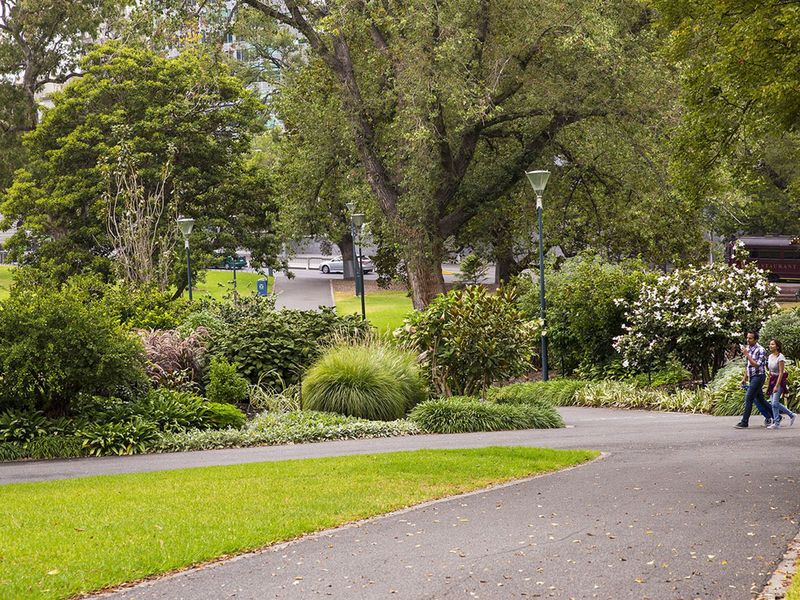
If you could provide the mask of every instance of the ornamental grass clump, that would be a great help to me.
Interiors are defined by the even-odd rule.
[[[423,430],[430,433],[459,433],[524,429],[540,429],[564,427],[563,420],[553,407],[542,404],[499,404],[473,397],[459,396],[425,401],[414,408],[408,417]]]
[[[364,343],[355,343],[331,347],[321,357],[306,373],[302,383],[302,401],[304,409],[333,413],[373,420],[389,421],[401,418],[411,408],[426,397],[426,387],[420,371],[412,354],[373,341]]]

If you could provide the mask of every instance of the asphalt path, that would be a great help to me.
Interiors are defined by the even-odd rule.
[[[413,599],[466,598],[745,599],[760,591],[798,530],[797,518],[800,501],[797,484],[800,428],[734,430],[735,418],[564,407],[568,429],[440,436],[422,436],[151,456],[8,464],[0,466],[0,483],[20,481],[399,450],[514,445],[600,449],[604,458],[577,468],[481,492],[440,501],[274,546],[261,551],[142,584],[113,594],[115,598],[159,599],[278,598]]]

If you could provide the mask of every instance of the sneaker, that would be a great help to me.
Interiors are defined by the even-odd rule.
[[[748,428],[748,424],[747,424],[740,422],[733,426],[737,429],[739,429]]]
[[[764,420],[764,427],[768,427],[773,424],[773,420],[768,418]]]
[[[776,429],[780,428],[780,424],[778,423],[773,423],[766,427],[768,429]]]
[[[796,416],[796,414],[794,414],[790,416],[789,421],[789,427],[790,427],[794,424]]]

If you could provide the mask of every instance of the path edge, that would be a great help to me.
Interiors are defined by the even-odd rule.
[[[159,582],[208,568],[213,568],[240,560],[282,550],[300,542],[322,538],[339,532],[369,524],[378,520],[402,515],[415,510],[429,507],[453,500],[465,498],[530,482],[540,478],[567,472],[588,466],[607,458],[611,453],[601,451],[599,455],[588,461],[561,469],[501,483],[459,494],[427,501],[393,511],[350,522],[331,528],[301,535],[293,539],[268,545],[258,549],[233,555],[224,556],[145,578],[89,592],[80,593],[69,597],[71,599],[82,599],[105,598],[121,591],[147,587]]]
[[[756,598],[756,600],[780,600],[784,598],[788,589],[791,584],[794,577],[797,577],[797,563],[800,556],[800,531],[797,536],[789,542],[786,552],[762,591]]]

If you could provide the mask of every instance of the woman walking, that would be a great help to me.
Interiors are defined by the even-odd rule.
[[[771,429],[775,429],[780,428],[781,414],[786,414],[789,418],[790,427],[795,422],[796,415],[792,412],[780,402],[781,396],[787,392],[788,388],[787,383],[788,375],[785,370],[785,358],[782,352],[782,345],[778,340],[772,339],[769,343],[770,354],[768,358],[769,381],[767,393],[770,397],[773,414],[773,422],[766,428]]]

